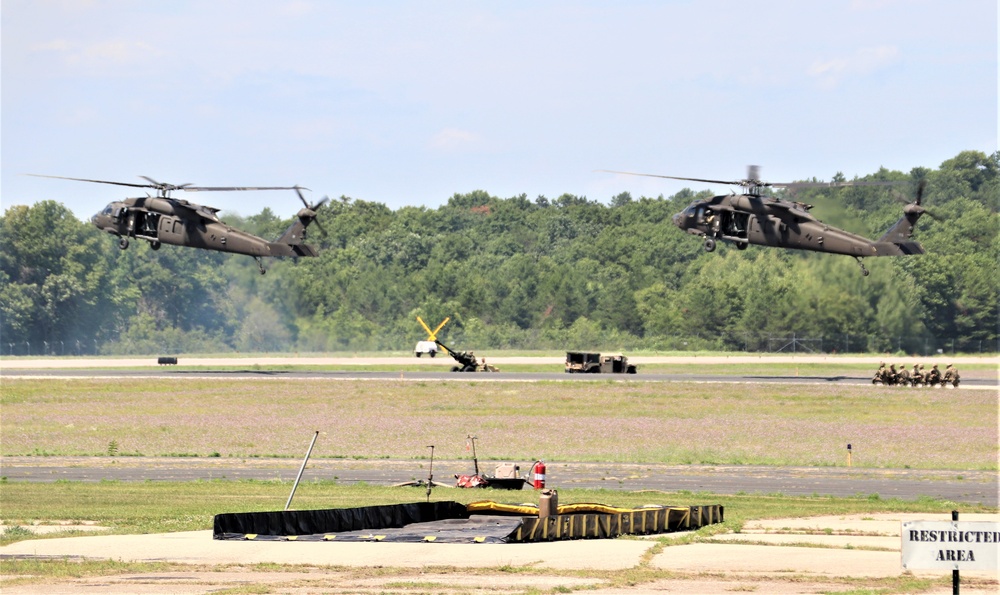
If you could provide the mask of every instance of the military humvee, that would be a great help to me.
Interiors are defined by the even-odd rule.
[[[634,364],[629,364],[627,357],[621,354],[606,354],[583,352],[567,352],[565,367],[565,373],[621,373],[634,374],[638,371]]]

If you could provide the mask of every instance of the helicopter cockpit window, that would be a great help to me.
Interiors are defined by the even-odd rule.
[[[706,214],[706,210],[705,206],[701,205],[697,207],[696,212],[697,218],[699,222],[704,222]]]

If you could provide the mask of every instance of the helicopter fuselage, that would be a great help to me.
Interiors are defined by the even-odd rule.
[[[672,219],[681,230],[705,238],[705,250],[714,250],[714,240],[722,240],[733,243],[740,249],[745,249],[749,244],[848,255],[858,257],[896,255],[907,253],[899,244],[874,240],[831,226],[820,221],[809,212],[810,205],[749,194],[731,194],[693,202]]]
[[[91,217],[91,222],[99,229],[119,237],[118,247],[122,250],[129,248],[129,237],[147,240],[153,250],[158,250],[162,243],[253,256],[262,275],[266,273],[261,258],[271,256],[314,257],[319,255],[314,247],[304,244],[307,227],[317,219],[317,209],[327,202],[328,197],[310,206],[300,191],[309,189],[299,186],[197,186],[191,183],[175,184],[160,182],[147,176],[140,176],[146,183],[135,183],[39,174],[25,174],[38,177],[139,188],[155,189],[157,194],[111,202],[100,212]],[[218,209],[171,198],[170,193],[176,191],[196,192],[201,191],[223,192],[228,191],[261,191],[265,190],[294,190],[303,204],[292,223],[276,241],[271,242],[254,235],[231,227],[218,218]]]
[[[316,252],[307,246],[272,242],[232,227],[219,220],[214,209],[179,200],[157,197],[141,197],[112,202],[90,219],[98,229],[122,238],[118,246],[124,249],[128,247],[127,238],[136,238],[148,241],[154,250],[165,244],[184,246],[257,257],[284,256],[314,256]]]

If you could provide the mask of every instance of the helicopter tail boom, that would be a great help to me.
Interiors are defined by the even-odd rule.
[[[917,221],[925,211],[919,202],[908,203],[904,208],[904,215],[885,232],[876,242],[876,247],[880,255],[898,255],[923,254],[924,250],[920,244],[911,240]]]
[[[924,254],[925,250],[919,243],[911,239],[917,221],[924,211],[919,205],[912,203],[907,206],[904,215],[875,242],[876,256],[892,256]]]
[[[906,203],[903,209],[904,215],[886,231],[876,242],[876,247],[880,255],[898,255],[923,254],[924,250],[919,243],[911,240],[912,235],[918,220],[926,211],[921,204],[926,185],[926,180],[921,180],[918,186],[914,202]]]
[[[925,250],[917,241],[912,241],[892,242],[879,242],[875,243],[876,252],[875,256],[899,256],[924,254]]]
[[[268,256],[307,257],[315,257],[319,255],[318,251],[314,246],[303,244],[289,244],[278,241],[268,243],[269,252]]]
[[[296,219],[275,242],[269,243],[272,250],[288,256],[318,256],[317,249],[302,243],[306,235],[306,228],[318,219],[316,211],[329,199],[327,197],[314,205],[309,205],[299,192],[300,197],[306,206],[297,213]]]

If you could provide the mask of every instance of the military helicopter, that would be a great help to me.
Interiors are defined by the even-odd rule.
[[[266,272],[262,263],[262,257],[315,257],[319,252],[312,246],[302,243],[306,236],[306,228],[316,219],[317,211],[329,198],[310,206],[301,193],[302,187],[204,187],[187,184],[177,185],[159,182],[146,176],[139,176],[149,183],[142,184],[34,174],[26,174],[32,176],[130,187],[156,189],[156,196],[129,198],[109,203],[103,210],[92,217],[91,222],[99,229],[119,237],[118,247],[122,250],[129,248],[129,237],[148,241],[152,250],[158,250],[163,243],[254,256],[261,274]],[[274,243],[232,227],[219,220],[217,208],[200,205],[170,197],[172,191],[200,192],[219,191],[260,191],[264,190],[295,190],[303,204],[291,226]]]
[[[910,239],[917,221],[926,211],[921,205],[925,181],[920,182],[915,200],[903,206],[903,216],[877,240],[872,240],[821,222],[809,212],[813,205],[763,195],[766,188],[787,188],[897,185],[905,182],[870,181],[768,183],[760,180],[758,166],[749,166],[747,179],[726,181],[604,170],[603,172],[738,186],[745,190],[740,194],[735,193],[695,201],[673,217],[673,222],[681,229],[703,238],[703,248],[709,252],[715,250],[717,239],[731,242],[742,251],[750,244],[855,256],[864,276],[870,275],[862,261],[863,257],[891,256],[923,254],[924,250],[920,244]]]

